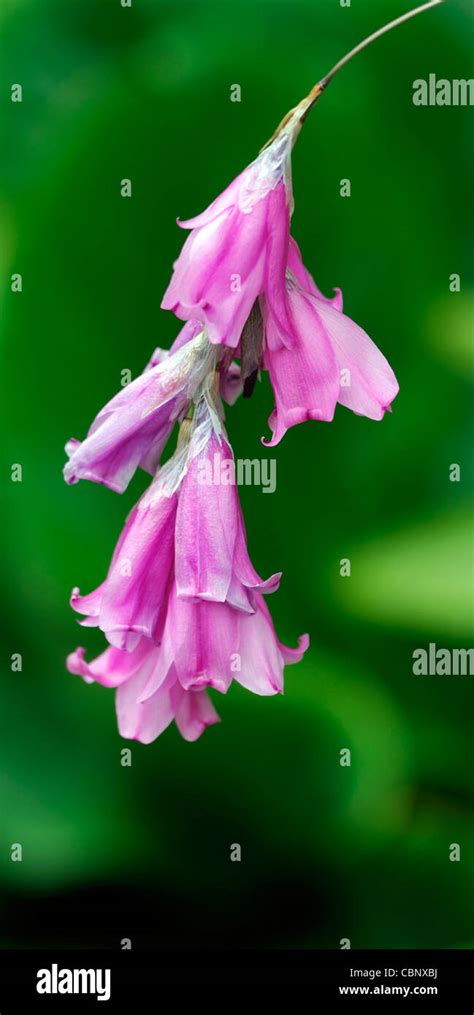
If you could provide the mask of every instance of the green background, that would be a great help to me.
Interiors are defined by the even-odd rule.
[[[67,438],[81,438],[98,410],[119,387],[123,368],[137,375],[157,345],[170,346],[178,324],[159,304],[184,237],[174,220],[200,212],[255,155],[283,115],[339,57],[367,34],[408,7],[396,0],[367,0],[345,9],[335,0],[255,0],[244,2],[134,0],[131,11],[113,0],[3,0],[1,11],[1,348],[3,467],[0,584],[4,636],[0,693],[0,939],[4,947],[43,944],[117,945],[122,936],[139,943],[337,948],[344,937],[355,947],[468,947],[472,877],[472,703],[468,677],[413,676],[412,653],[417,647],[469,647],[472,615],[469,386],[473,371],[472,197],[470,108],[413,107],[412,82],[419,77],[467,78],[472,74],[473,15],[467,0],[434,9],[380,41],[343,71],[309,117],[294,152],[295,236],[322,291],[342,286],[346,311],[376,340],[397,373],[401,389],[392,414],[377,424],[339,408],[332,424],[307,423],[291,430],[277,449],[277,492],[268,497],[257,487],[241,489],[252,560],[263,575],[282,568],[284,580],[270,604],[279,636],[290,645],[306,630],[313,643],[303,663],[286,671],[286,696],[264,699],[235,686],[216,703],[223,721],[191,746],[172,727],[151,746],[132,745],[133,767],[122,768],[112,693],[67,674],[63,659],[79,642],[93,655],[103,647],[97,631],[80,631],[67,601],[73,584],[88,592],[101,581],[126,514],[148,481],[141,473],[122,497],[90,483],[68,488],[61,479]],[[272,399],[266,377],[252,398],[227,411],[228,430],[237,457],[260,457]],[[12,272],[23,273],[23,293],[9,290]],[[120,198],[120,179],[132,179],[133,198]],[[10,103],[11,84],[23,85],[23,103]],[[230,863],[230,843],[241,843],[242,862]],[[351,558],[352,577],[339,577],[340,559]],[[352,767],[339,766],[340,749],[352,749]],[[342,177],[353,182],[349,200],[338,195]],[[461,464],[461,482],[449,482],[449,464]],[[23,862],[11,862],[11,843],[23,845]],[[452,272],[461,274],[461,293],[448,291]],[[23,482],[10,481],[12,463],[22,464]],[[11,672],[10,656],[19,651],[23,672]],[[461,862],[448,860],[453,842],[461,844]],[[242,102],[229,101],[234,83],[241,84]]]

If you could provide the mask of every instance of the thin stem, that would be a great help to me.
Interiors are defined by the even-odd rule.
[[[373,33],[355,47],[339,61],[334,66],[324,78],[318,83],[322,90],[327,86],[342,67],[346,65],[350,60],[367,46],[385,33],[417,15],[427,10],[444,2],[444,0],[429,0],[429,2],[411,10],[392,21]]]
[[[340,60],[334,66],[311,90],[307,96],[295,107],[288,112],[280,123],[272,136],[266,143],[261,150],[262,151],[272,143],[291,118],[297,116],[300,124],[304,122],[310,110],[340,69],[346,65],[352,58],[385,33],[427,10],[441,4],[445,0],[429,0],[429,1],[407,12],[384,26],[373,33],[355,47]]]

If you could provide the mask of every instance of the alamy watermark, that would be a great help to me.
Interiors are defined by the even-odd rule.
[[[36,990],[38,994],[87,994],[96,995],[97,1001],[108,1001],[111,996],[111,969],[78,969],[60,968],[57,963],[53,963],[51,967],[38,969]]]
[[[474,672],[474,648],[467,649],[461,648],[449,649],[437,647],[435,643],[429,643],[428,648],[418,648],[413,651],[413,664],[412,669],[414,675],[428,676],[472,676]]]
[[[205,457],[199,458],[197,478],[199,484],[208,486],[247,485],[262,486],[262,493],[273,493],[276,488],[276,459],[243,459],[223,458],[216,452],[212,458]]]
[[[456,79],[450,80],[437,77],[435,73],[430,73],[427,79],[417,79],[412,83],[413,91],[412,100],[414,105],[419,106],[465,106],[474,104],[474,79]]]

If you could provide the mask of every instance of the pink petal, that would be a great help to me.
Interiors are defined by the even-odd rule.
[[[206,691],[199,692],[184,692],[179,706],[176,713],[176,724],[183,738],[188,741],[193,742],[197,740],[208,726],[219,723],[220,719],[212,704]]]
[[[233,462],[233,454],[229,444],[213,435],[201,453],[193,458],[181,486],[176,523],[176,543],[175,569],[178,596],[224,602],[231,582],[233,558],[238,516],[238,506],[235,486],[221,483],[223,462]]]
[[[240,173],[224,191],[209,205],[207,209],[195,217],[185,220],[177,220],[179,226],[186,229],[195,229],[207,225],[227,209],[237,203],[238,194],[243,181],[248,173],[248,166],[244,171]]]
[[[294,664],[300,662],[310,643],[309,634],[304,634],[299,637],[297,648],[290,648],[284,645],[280,642],[278,642],[278,646],[284,660],[285,664]]]
[[[131,677],[139,668],[143,668],[144,664],[153,661],[154,651],[150,643],[142,639],[134,652],[123,652],[111,647],[107,648],[103,653],[89,663],[84,659],[85,649],[80,647],[67,657],[66,665],[69,672],[82,676],[87,683],[96,682],[108,687],[117,687]]]
[[[261,609],[261,596],[256,596],[257,610],[253,616],[245,617],[241,624],[240,661],[240,668],[235,671],[234,677],[244,687],[258,695],[271,695],[283,692],[283,661],[269,613]]]
[[[233,677],[232,664],[239,647],[240,612],[223,603],[201,602],[191,602],[178,598],[174,592],[170,599],[170,612],[171,631],[176,669],[182,686],[187,690],[201,690],[208,686],[213,687],[223,693],[227,691]]]
[[[177,684],[175,672],[171,672],[165,684],[160,687],[152,697],[142,704],[140,700],[148,675],[139,671],[126,682],[118,688],[116,696],[116,709],[118,726],[120,735],[127,739],[135,739],[144,744],[149,744],[159,736],[173,720],[182,696],[182,690]]]
[[[268,305],[282,331],[287,333],[291,332],[291,323],[288,314],[287,307],[285,277],[288,257],[289,234],[290,222],[285,183],[281,181],[268,196],[267,203],[267,250],[265,270],[265,294]]]
[[[129,518],[119,554],[115,554],[103,590],[100,611],[100,626],[111,642],[119,647],[131,646],[127,634],[143,635],[153,640],[159,640],[158,631],[163,623],[174,553],[174,534],[177,503],[177,495],[148,500],[148,490]]]
[[[163,446],[178,416],[200,378],[199,370],[208,348],[207,340],[199,339],[191,348],[185,349],[203,328],[193,319],[180,332],[168,356],[163,357],[154,367],[148,365],[143,374],[120,391],[101,411],[93,422],[83,443],[71,438],[65,448],[70,457],[64,469],[65,481],[71,484],[83,479],[100,483],[119,493],[125,490],[139,464],[147,470],[155,470]]]
[[[380,420],[398,393],[399,387],[395,376],[387,360],[366,333],[346,315],[339,313],[332,307],[318,301],[313,301],[316,311],[333,347],[340,377],[342,371],[349,371],[351,386],[340,386],[338,401],[359,415],[363,415],[375,420]]]
[[[266,200],[256,202],[251,212],[243,213],[232,207],[193,232],[186,241],[175,265],[172,279],[161,304],[163,308],[171,310],[182,318],[199,317],[205,321],[210,341],[235,348],[255,300],[263,288],[266,224]]]
[[[281,343],[281,332],[271,313],[266,314],[266,339],[268,348],[265,353],[265,364],[269,372],[276,403],[275,410],[268,421],[274,435],[271,440],[262,440],[268,446],[274,446],[280,441],[289,427],[308,419],[332,420],[339,392],[339,377],[336,361],[332,347],[319,316],[315,311],[310,298],[300,290],[292,287],[288,294],[288,307],[292,325],[290,349]]]
[[[79,588],[75,587],[72,591],[70,599],[70,605],[76,612],[87,615],[89,617],[99,617],[100,609],[105,582],[103,582],[98,588],[85,596],[81,596]]]
[[[270,576],[267,580],[263,580],[254,569],[248,554],[245,527],[242,513],[239,504],[239,515],[237,535],[235,545],[233,565],[235,576],[245,587],[257,592],[267,593],[271,593],[277,590],[279,586],[282,572],[278,572]]]

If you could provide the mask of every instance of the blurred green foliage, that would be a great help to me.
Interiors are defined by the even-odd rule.
[[[286,695],[261,700],[236,687],[216,704],[224,722],[188,746],[171,727],[152,747],[133,746],[133,768],[121,768],[112,694],[67,675],[63,658],[80,642],[93,653],[102,647],[97,631],[79,631],[67,601],[72,584],[89,591],[101,580],[127,512],[147,482],[138,476],[123,498],[89,483],[67,488],[62,481],[63,445],[70,436],[81,438],[98,409],[119,387],[122,368],[139,373],[156,345],[169,346],[178,324],[158,307],[183,238],[174,221],[201,211],[252,158],[281,117],[344,52],[379,25],[402,12],[396,0],[371,0],[342,9],[336,0],[137,0],[126,10],[115,0],[4,0],[2,7],[1,327],[2,427],[4,441],[1,593],[4,641],[0,696],[0,914],[11,896],[34,911],[45,894],[115,884],[126,890],[169,894],[181,911],[199,911],[199,942],[219,942],[223,926],[234,944],[335,947],[347,936],[354,947],[467,946],[472,882],[472,811],[471,695],[468,678],[413,676],[412,651],[421,646],[468,646],[472,625],[472,558],[469,384],[472,372],[473,303],[469,108],[414,108],[411,83],[419,77],[470,77],[474,18],[469,3],[451,1],[383,39],[344,70],[312,113],[294,151],[295,235],[322,291],[342,286],[346,310],[375,339],[397,372],[401,388],[392,413],[377,425],[339,408],[333,424],[306,424],[290,431],[277,451],[278,486],[272,498],[251,487],[241,491],[253,560],[262,574],[284,569],[282,587],[270,604],[280,637],[291,644],[307,629],[313,642],[304,662],[286,671]],[[228,410],[228,429],[237,457],[258,457],[272,401],[265,379],[251,400]],[[3,945],[46,941],[31,928],[16,937],[2,919]],[[228,862],[231,842],[242,843],[242,863]],[[462,291],[452,295],[447,283],[452,272],[461,274]],[[9,291],[12,272],[23,274],[22,295]],[[120,179],[133,181],[133,199],[120,198]],[[23,863],[9,860],[12,842],[23,843]],[[10,103],[11,83],[22,83],[23,103]],[[11,463],[22,463],[23,483],[10,482]],[[23,672],[10,672],[11,653],[22,652]],[[338,196],[342,177],[352,179],[351,199]],[[352,767],[339,766],[339,749],[352,749]],[[461,863],[447,859],[451,842],[461,843]],[[461,482],[449,482],[449,464],[461,463]],[[340,578],[339,561],[351,558],[352,577]],[[242,103],[230,103],[231,84],[241,83]],[[261,911],[275,917],[259,925]]]

